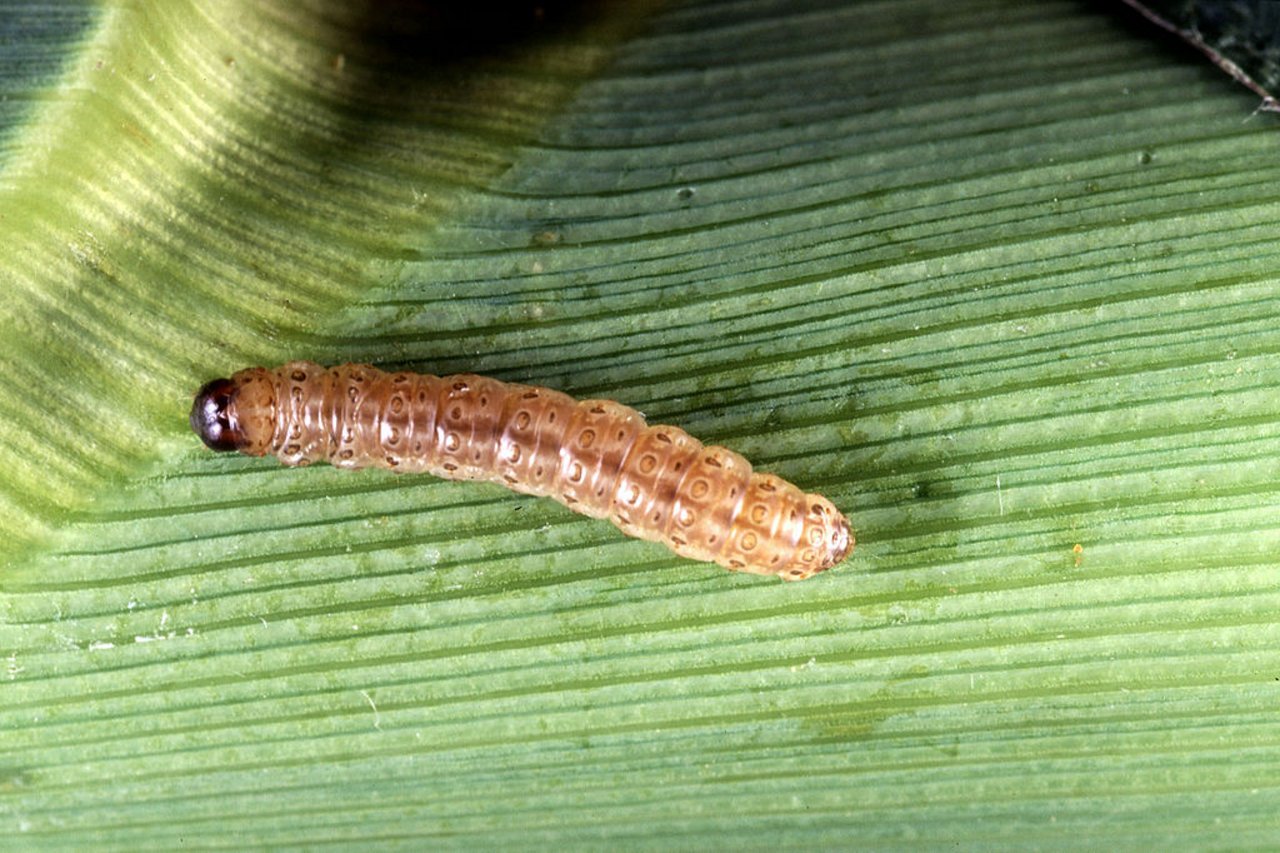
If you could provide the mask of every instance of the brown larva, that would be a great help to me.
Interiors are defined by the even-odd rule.
[[[808,494],[772,474],[754,473],[745,458],[722,446],[705,446],[676,426],[647,425],[639,412],[615,402],[596,400],[577,401],[558,391],[465,374],[444,377],[385,371],[357,363],[330,368],[299,360],[275,369],[253,368],[208,383],[197,393],[190,417],[191,426],[209,448],[258,456],[273,452],[286,466],[325,461],[343,468],[380,467],[403,472],[427,472],[443,478],[493,481],[519,492],[552,497],[579,513],[610,520],[628,535],[664,543],[683,557],[719,563],[729,569],[801,580],[837,565],[855,544],[847,520],[825,497]]]

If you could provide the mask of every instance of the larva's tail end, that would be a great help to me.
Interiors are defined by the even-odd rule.
[[[842,562],[855,547],[856,539],[847,519],[841,516],[834,528],[832,536],[832,559],[830,565],[824,566],[824,570],[835,566]]]
[[[846,518],[823,498],[818,498],[814,503],[810,519],[814,525],[812,531],[814,547],[803,550],[800,554],[800,560],[778,575],[787,581],[801,581],[839,565],[852,550],[855,544],[855,536]]]

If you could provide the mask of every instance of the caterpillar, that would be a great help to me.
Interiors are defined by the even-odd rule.
[[[493,481],[521,493],[551,497],[587,517],[608,519],[630,536],[663,543],[683,557],[717,563],[732,570],[801,580],[839,564],[855,543],[846,518],[824,497],[808,493],[772,474],[753,472],[749,462],[731,449],[704,445],[677,426],[647,425],[639,411],[604,399],[578,401],[559,391],[466,374],[441,377],[405,372],[385,372],[363,363],[329,367],[298,360],[274,369],[255,367],[207,383],[197,392],[188,421],[208,448],[260,456],[272,453],[285,465],[298,466],[323,461],[342,468],[378,467],[400,472],[424,472],[448,479]]]

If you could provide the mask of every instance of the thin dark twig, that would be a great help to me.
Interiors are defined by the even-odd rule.
[[[1207,43],[1197,31],[1180,27],[1149,9],[1137,0],[1122,0],[1148,20],[1164,29],[1181,37],[1209,58],[1215,65],[1228,74],[1237,82],[1243,85],[1263,99],[1256,112],[1280,112],[1280,101],[1272,95],[1233,61],[1220,53]]]

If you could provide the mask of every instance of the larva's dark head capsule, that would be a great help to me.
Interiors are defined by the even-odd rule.
[[[197,392],[189,418],[191,428],[209,448],[217,451],[228,452],[240,450],[246,443],[232,402],[237,385],[230,379],[223,378],[209,381]]]

